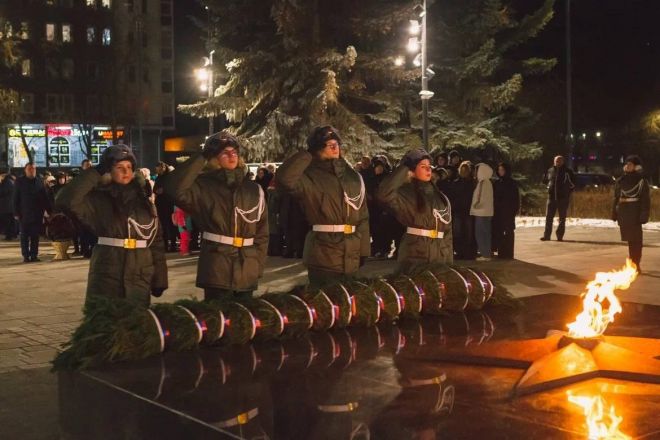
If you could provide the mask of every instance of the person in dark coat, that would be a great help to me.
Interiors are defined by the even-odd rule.
[[[284,239],[283,243],[284,247],[284,252],[282,256],[285,258],[303,258],[305,238],[310,228],[299,200],[289,193],[277,190],[280,199],[279,214],[280,224]]]
[[[446,167],[447,171],[449,175],[449,180],[452,181],[459,179],[459,168],[463,161],[461,156],[459,152],[455,150],[451,150],[448,155],[448,163]]]
[[[622,241],[627,241],[629,249],[629,258],[636,264],[638,273],[642,273],[640,265],[642,256],[643,238],[642,225],[648,222],[650,213],[650,199],[649,184],[643,177],[640,157],[631,154],[626,160],[624,167],[624,174],[618,178],[615,185],[612,215],[612,219],[619,224]]]
[[[174,225],[171,220],[174,210],[175,202],[173,198],[164,190],[164,186],[169,176],[172,171],[172,167],[163,162],[159,162],[156,169],[157,177],[153,189],[155,196],[155,205],[157,209],[159,219],[161,223],[163,236],[166,246],[168,252],[177,252],[176,246],[178,230]]]
[[[260,167],[257,172],[255,179],[255,183],[259,184],[262,188],[264,192],[267,192],[268,188],[273,177],[273,174],[269,171],[267,167]]]
[[[315,127],[307,142],[308,150],[297,153],[284,162],[278,171],[278,183],[283,190],[292,194],[300,200],[307,219],[312,226],[312,231],[307,234],[303,257],[311,284],[317,286],[353,277],[366,257],[370,256],[370,241],[368,211],[365,201],[366,191],[362,178],[341,155],[341,140],[337,131],[331,126]]]
[[[16,224],[13,211],[13,196],[15,185],[15,176],[6,173],[0,180],[0,227],[5,236],[5,240],[8,241],[13,240],[16,236]]]
[[[386,156],[378,155],[371,160],[370,171],[362,174],[365,184],[369,217],[370,230],[372,235],[372,254],[377,258],[388,257],[391,249],[391,244],[394,239],[394,227],[392,223],[396,221],[392,215],[387,211],[387,207],[378,202],[376,196],[378,189],[383,181],[392,171]]]
[[[547,241],[551,239],[552,227],[555,214],[558,212],[559,222],[556,232],[557,240],[562,242],[565,232],[565,223],[570,200],[570,196],[575,186],[574,184],[575,178],[572,170],[566,167],[564,159],[561,155],[554,158],[554,166],[548,169],[544,177],[543,182],[547,184],[548,198],[546,209],[546,218],[544,235],[539,239],[542,241]]]
[[[43,230],[44,218],[45,213],[50,214],[52,206],[50,200],[48,190],[41,179],[37,177],[37,173],[36,166],[32,163],[27,163],[24,168],[25,174],[17,180],[15,189],[13,195],[13,209],[14,215],[20,226],[21,249],[23,258],[25,263],[39,261],[38,257],[39,237]]]
[[[493,244],[499,259],[514,259],[515,228],[515,218],[519,211],[520,205],[520,198],[518,184],[511,176],[511,168],[508,163],[502,162],[498,165],[497,171],[498,179],[494,183],[494,206],[493,229]]]
[[[173,198],[177,206],[189,213],[202,230],[202,241],[197,270],[196,286],[204,289],[205,301],[216,300],[248,299],[258,285],[258,280],[263,274],[269,240],[268,213],[265,193],[259,185],[247,179],[245,166],[240,159],[241,145],[232,134],[222,131],[207,138],[202,154],[193,156],[169,175],[165,183],[165,194]]]
[[[86,296],[100,295],[127,299],[143,306],[149,306],[151,296],[159,297],[168,287],[167,267],[165,259],[164,245],[155,208],[144,192],[144,180],[141,174],[135,171],[136,160],[129,147],[119,144],[107,148],[103,153],[97,166],[86,170],[58,192],[55,207],[73,215],[98,237],[98,242],[93,249],[90,263]]]
[[[453,240],[453,246],[456,259],[468,260],[472,260],[476,259],[476,244],[474,223],[474,219],[470,214],[471,204],[476,183],[473,176],[473,168],[472,163],[468,161],[463,161],[458,168],[458,178],[451,182],[448,195],[450,199],[452,208]]]

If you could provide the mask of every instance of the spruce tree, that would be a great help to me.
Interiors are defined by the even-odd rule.
[[[408,21],[418,15],[417,2],[406,0],[308,0],[205,0],[213,18],[209,49],[215,49],[216,71],[220,83],[210,100],[178,107],[183,112],[204,118],[212,114],[225,116],[232,131],[239,135],[249,147],[251,160],[280,159],[305,146],[306,136],[316,124],[332,124],[341,131],[347,156],[384,152],[396,158],[408,148],[421,145],[421,127],[419,91],[420,71],[408,61],[406,66],[397,67],[393,60],[405,51]],[[540,31],[552,15],[553,0],[546,0],[542,9],[518,21],[503,0],[445,0],[429,7],[429,56],[436,74],[429,86],[437,95],[430,101],[431,143],[446,148],[458,147],[491,149],[514,158],[528,157],[538,153],[539,145],[519,143],[511,136],[515,128],[532,113],[515,105],[525,75],[543,73],[555,65],[552,60],[530,59],[515,62],[507,59],[507,54]]]

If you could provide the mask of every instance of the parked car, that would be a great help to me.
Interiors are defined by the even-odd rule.
[[[615,178],[611,175],[600,173],[575,173],[575,184],[576,190],[580,190],[592,188],[597,188],[605,186],[613,185],[615,182]]]

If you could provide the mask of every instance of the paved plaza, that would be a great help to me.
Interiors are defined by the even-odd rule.
[[[52,252],[49,244],[43,243],[40,263],[22,264],[18,242],[0,242],[0,438],[55,439],[62,438],[62,390],[58,391],[58,377],[49,372],[49,362],[80,320],[89,261],[78,258],[62,262],[51,262]],[[469,262],[471,266],[483,268],[518,298],[551,293],[578,295],[596,271],[616,269],[622,265],[627,254],[627,246],[619,241],[618,229],[570,225],[564,242],[540,242],[541,229],[534,220],[518,230],[516,241],[516,261]],[[629,309],[628,317],[654,315],[646,304],[660,305],[660,231],[647,231],[643,262],[644,274],[626,291],[619,295]],[[176,254],[168,254],[170,288],[161,300],[170,301],[191,296],[201,297],[201,290],[194,287],[196,257],[181,257]],[[282,291],[305,281],[305,270],[297,259],[269,258],[260,291]],[[620,318],[623,331],[655,337],[657,326],[644,320],[627,322],[629,318]],[[393,261],[368,261],[363,269],[364,275],[386,274],[397,269]],[[565,323],[554,317],[557,326]],[[521,325],[515,317],[514,327]],[[546,322],[553,317],[542,316]]]

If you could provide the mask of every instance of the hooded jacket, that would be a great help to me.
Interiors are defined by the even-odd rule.
[[[321,160],[305,150],[292,156],[278,169],[277,178],[278,186],[300,200],[305,215],[310,225],[355,225],[355,233],[345,234],[341,232],[319,232],[311,231],[306,235],[303,257],[303,261],[307,267],[345,274],[352,274],[359,269],[360,256],[370,256],[370,241],[367,202],[356,200],[364,189],[360,175],[342,158],[330,160]],[[353,204],[359,209],[355,209],[346,202],[346,197],[353,199]]]
[[[477,185],[473,193],[470,214],[471,215],[479,217],[492,217],[494,214],[494,203],[493,186],[491,180],[493,175],[493,171],[491,167],[483,162],[476,165]]]
[[[257,288],[258,279],[263,274],[269,238],[268,223],[268,212],[265,201],[265,194],[259,185],[245,178],[245,167],[239,167],[234,170],[225,170],[214,165],[214,161],[207,163],[202,155],[193,157],[170,173],[164,184],[165,193],[174,198],[176,205],[188,213],[201,231],[230,237],[253,238],[255,243],[250,246],[237,247],[202,239],[201,251],[197,268],[196,285],[201,288],[214,288],[241,291],[251,291]]]
[[[104,182],[96,169],[92,168],[84,171],[58,192],[56,199],[56,207],[67,213],[71,213],[97,236],[120,239],[131,238],[143,239],[133,225],[129,226],[129,217],[141,225],[152,225],[139,231],[150,237],[148,248],[127,249],[120,247],[98,245],[94,246],[89,268],[87,295],[103,295],[127,298],[148,306],[152,289],[164,289],[168,287],[167,269],[163,242],[154,207],[144,193],[144,178],[138,173],[130,183],[125,185]]]

